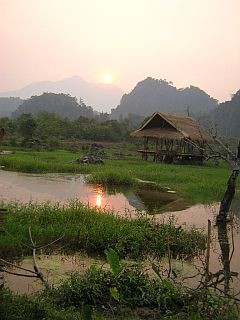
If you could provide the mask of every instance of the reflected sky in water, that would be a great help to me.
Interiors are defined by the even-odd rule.
[[[136,211],[136,209],[142,211],[150,211],[155,213],[159,213],[167,211],[175,211],[187,208],[188,204],[174,194],[170,194],[162,192],[145,190],[119,189],[114,188],[106,189],[99,185],[94,185],[86,184],[83,175],[49,174],[43,175],[37,175],[0,171],[0,200],[6,202],[17,201],[25,203],[31,201],[40,203],[45,201],[65,203],[70,200],[77,199],[89,206],[109,211],[113,210],[119,214],[123,214]]]
[[[176,194],[169,194],[151,190],[113,189],[105,189],[99,185],[92,185],[86,184],[82,175],[53,174],[37,175],[0,171],[0,200],[4,202],[18,201],[26,203],[30,201],[41,203],[47,201],[65,203],[72,199],[77,199],[90,206],[105,210],[113,210],[118,214],[130,214],[134,218],[136,210],[153,211],[155,215],[156,220],[161,221],[168,220],[172,215],[177,223],[186,229],[193,225],[206,231],[206,228],[208,219],[212,221],[212,238],[211,245],[210,266],[211,272],[216,272],[222,269],[221,252],[223,246],[219,245],[219,231],[215,226],[215,218],[219,209],[219,203],[207,205],[202,204],[191,206],[182,199],[178,198]],[[229,252],[232,252],[234,246],[235,251],[227,265],[231,267],[231,271],[240,272],[240,257],[238,253],[240,249],[240,223],[239,219],[240,203],[239,199],[235,197],[232,207],[236,213],[236,217],[233,227],[228,226],[227,232],[228,236]],[[238,280],[236,287],[240,289]]]

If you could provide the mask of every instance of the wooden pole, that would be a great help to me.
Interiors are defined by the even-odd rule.
[[[206,261],[205,279],[205,283],[207,283],[209,280],[209,271],[210,255],[210,251],[211,235],[211,222],[212,221],[208,220],[208,230],[207,243],[207,247],[206,258],[205,263]]]
[[[235,194],[235,189],[238,176],[240,168],[240,140],[239,142],[237,152],[237,158],[235,167],[232,169],[232,173],[229,178],[227,186],[227,189],[221,202],[219,212],[216,221],[216,223],[226,223],[227,219],[227,215],[229,211],[231,204]]]
[[[224,277],[224,291],[226,295],[229,291],[231,275],[230,262],[230,248],[229,244],[227,228],[227,224],[225,223],[220,223],[217,225],[218,231],[218,239],[221,251],[221,259],[223,267]]]

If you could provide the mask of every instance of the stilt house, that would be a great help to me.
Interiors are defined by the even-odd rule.
[[[199,123],[194,119],[190,117],[156,112],[138,129],[131,133],[131,136],[145,139],[144,140],[143,149],[137,151],[142,154],[142,159],[147,160],[149,155],[153,155],[153,161],[163,161],[168,163],[177,162],[197,162],[202,163],[204,156],[204,151],[206,144],[210,144],[214,142],[214,137],[199,125]]]

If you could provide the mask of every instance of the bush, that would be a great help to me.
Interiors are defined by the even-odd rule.
[[[122,266],[120,271],[117,275],[108,270],[91,268],[82,274],[78,273],[73,274],[59,287],[52,290],[50,294],[53,303],[62,308],[72,308],[81,309],[82,305],[87,305],[101,310],[114,312],[116,314],[125,313],[128,309],[128,315],[135,312],[132,310],[144,311],[148,310],[159,319],[188,319],[205,320],[209,319],[214,320],[231,320],[238,319],[238,314],[232,300],[216,294],[205,288],[203,288],[195,292],[180,285],[173,282],[169,279],[152,278],[142,270],[140,265],[135,264],[131,266]]]

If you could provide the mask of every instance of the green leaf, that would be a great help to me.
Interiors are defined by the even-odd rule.
[[[106,255],[108,264],[109,264],[112,271],[114,275],[118,275],[121,270],[119,259],[117,252],[110,248],[111,249],[107,250],[104,251]]]
[[[153,270],[160,279],[162,280],[162,277],[159,271],[159,269],[157,265],[153,263],[152,264],[152,268]]]
[[[110,294],[113,299],[119,302],[120,298],[119,292],[117,288],[116,287],[112,287],[111,289],[110,287]]]

